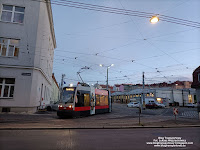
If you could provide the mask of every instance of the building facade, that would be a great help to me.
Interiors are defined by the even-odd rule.
[[[191,88],[191,86],[192,82],[188,81],[176,81],[172,83],[161,82],[163,83],[146,84],[144,86],[145,89],[154,88],[165,88],[169,87],[167,88],[180,89],[187,89]],[[113,91],[115,91],[128,92],[132,90],[139,89],[143,88],[143,85],[141,84],[117,84],[113,86]]]
[[[156,88],[154,89],[136,89],[129,92],[116,92],[112,94],[112,99],[114,102],[123,103],[129,103],[130,101],[130,99],[136,99],[136,101],[141,101],[143,93],[145,96],[145,98],[152,98],[159,102],[160,103],[164,103],[168,106],[184,106],[189,103],[195,103],[195,97],[196,93],[195,89],[182,89],[164,88]]]
[[[120,91],[119,87],[120,89],[120,85],[119,84],[115,84],[113,87],[113,91],[118,92],[116,91]]]
[[[42,105],[44,100],[50,101],[52,84],[52,74],[53,62],[54,50],[56,46],[55,34],[54,33],[53,20],[51,7],[50,3],[28,0],[1,0],[0,3],[0,111],[7,112],[11,111],[18,112],[25,111],[34,112]]]
[[[55,78],[54,73],[52,75],[52,92],[51,96],[50,103],[55,103],[59,101],[60,99],[60,93],[59,86]]]
[[[193,79],[192,88],[195,88],[196,90],[196,94],[197,104],[199,115],[200,118],[200,66],[194,70],[193,75]]]

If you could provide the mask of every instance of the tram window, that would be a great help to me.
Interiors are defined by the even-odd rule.
[[[96,106],[100,106],[100,95],[96,95]]]
[[[78,103],[75,103],[75,106],[78,107],[84,106],[84,96],[81,92],[77,91],[77,95]]]
[[[105,97],[106,96],[102,95],[100,97],[100,106],[104,106],[105,104]]]
[[[90,106],[90,95],[91,94],[80,91],[77,91],[77,96],[78,102],[76,103],[75,104],[76,107],[89,106]]]
[[[108,96],[105,96],[105,105],[108,105]]]
[[[88,94],[84,94],[84,106],[90,106],[90,95]]]

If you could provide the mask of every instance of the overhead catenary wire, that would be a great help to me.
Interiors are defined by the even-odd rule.
[[[196,28],[200,28],[200,23],[195,21],[185,20],[187,19],[181,19],[176,17],[172,17],[164,15],[159,14],[151,13],[146,12],[138,11],[123,9],[116,8],[103,6],[91,4],[78,2],[71,1],[65,0],[61,0],[53,1],[53,0],[50,2],[51,1],[47,1],[44,3],[49,3],[62,6],[72,7],[82,9],[97,11],[102,12],[117,14],[133,16],[137,17],[150,18],[154,15],[155,16],[159,16],[160,20],[176,24],[188,26]],[[35,0],[31,0],[34,1],[43,2],[45,1]]]
[[[76,58],[74,57],[69,57],[62,55],[54,55],[59,57],[55,58],[57,59],[54,58],[55,61],[60,59],[62,61],[63,59],[66,60],[66,58],[69,59],[73,60]],[[140,63],[134,61],[138,61],[142,60],[147,59],[158,57],[164,56],[166,54],[162,54],[160,55],[156,55],[149,57],[138,59],[137,59],[133,61],[137,64],[138,64]],[[111,59],[123,61],[127,62],[131,62],[131,60],[127,60],[127,59],[125,60],[113,57],[106,56],[100,55],[97,56],[100,57]],[[191,49],[179,51],[171,53],[168,54],[173,54],[186,52],[200,49],[200,48],[193,48],[195,49]],[[36,55],[40,56],[44,58],[46,58],[46,55],[43,55],[35,53],[27,53],[29,55]],[[95,64],[90,62],[84,61],[79,58],[78,57],[78,61],[84,62],[98,66],[100,64]],[[74,53],[76,54],[87,55],[89,54],[86,53]],[[67,53],[71,51],[63,51],[62,49],[62,52]],[[144,66],[146,65],[144,64],[139,64]],[[153,69],[155,68],[153,67],[149,67]],[[22,53],[26,53],[27,52],[20,52]],[[75,64],[78,65],[80,64]],[[145,66],[148,67],[150,66]],[[62,64],[62,62],[60,63]],[[93,55],[94,57],[94,54]]]
[[[54,0],[57,1],[67,2],[71,3],[76,4],[80,6],[81,5],[85,6],[85,5],[89,7],[93,6],[94,7],[105,9],[105,8],[110,10],[114,10],[122,12],[126,12],[127,14],[127,12],[131,14],[132,13],[140,14],[151,15],[152,18],[152,15],[158,15],[162,17],[160,18],[165,18],[166,20],[166,18],[170,19],[181,20],[179,21],[194,23],[200,25],[200,23],[198,22],[188,20],[184,19],[181,19],[176,17],[172,17],[170,16],[157,14],[153,13],[138,11],[133,10],[129,10],[122,8],[124,9],[109,7],[103,6],[91,4],[84,3],[80,2],[76,2],[67,0]]]
[[[90,7],[99,8],[113,10],[124,12],[124,10],[127,14],[127,12],[130,13],[144,14],[147,15],[155,15],[155,13],[143,12],[142,11],[128,10],[123,8],[123,9],[111,7],[102,6],[98,5],[90,4],[79,2],[72,1],[66,0],[52,0],[56,2],[57,1],[61,1],[67,3],[73,4],[77,4],[79,6],[86,6]],[[196,23],[196,24],[200,25],[200,23],[198,22],[188,20],[184,19],[182,19],[175,17],[171,17],[171,16],[156,14],[158,15],[164,18],[164,17],[167,18],[179,20],[186,22]]]
[[[168,12],[168,11],[178,7],[183,4],[191,0],[186,0],[182,2],[175,5],[173,3],[173,6],[159,13],[159,14],[163,14],[164,12]]]

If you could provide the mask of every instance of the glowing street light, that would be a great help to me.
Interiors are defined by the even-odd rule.
[[[156,16],[152,16],[152,18],[150,20],[151,23],[154,24],[158,22],[159,20],[160,19]]]

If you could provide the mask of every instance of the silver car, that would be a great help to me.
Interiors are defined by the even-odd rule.
[[[139,107],[139,103],[137,102],[131,102],[127,104],[127,107],[137,107],[138,108]]]
[[[159,108],[165,108],[166,106],[164,104],[156,102],[156,104],[157,104]]]
[[[58,106],[59,102],[53,102],[55,103],[46,105],[47,112],[48,111],[57,111],[58,110]]]
[[[197,107],[197,104],[189,103],[188,102],[185,106],[189,108],[190,107],[195,108],[193,107]]]

